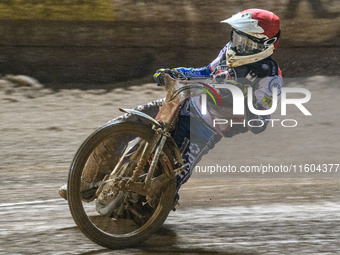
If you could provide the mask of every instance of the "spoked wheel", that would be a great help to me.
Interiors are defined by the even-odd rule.
[[[119,122],[106,125],[94,132],[83,144],[78,151],[72,163],[68,180],[68,200],[71,213],[77,225],[86,236],[97,244],[110,248],[133,246],[145,240],[163,224],[174,204],[176,184],[173,172],[174,160],[166,145],[163,150],[152,179],[152,187],[156,187],[152,193],[134,192],[126,184],[133,173],[144,144],[149,143],[153,140],[155,133],[150,127],[134,122]],[[138,175],[137,184],[142,185],[145,179],[146,173]],[[148,170],[150,159],[145,168],[145,173]]]

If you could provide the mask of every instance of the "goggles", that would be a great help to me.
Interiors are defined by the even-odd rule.
[[[258,38],[242,32],[238,30],[234,29],[232,29],[231,38],[231,47],[230,45],[231,50],[235,51],[236,55],[243,56],[250,55],[262,52],[263,51],[268,48],[268,46],[274,43],[275,43],[279,36],[279,32],[275,37],[269,39],[267,38]]]

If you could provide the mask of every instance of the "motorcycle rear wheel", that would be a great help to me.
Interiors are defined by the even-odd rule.
[[[137,137],[150,143],[156,133],[150,127],[139,123],[126,121],[107,124],[95,131],[82,145],[77,152],[71,165],[68,180],[68,201],[70,210],[74,220],[82,232],[91,240],[100,245],[111,249],[134,246],[150,237],[156,230],[160,228],[173,208],[176,189],[176,183],[175,178],[171,179],[162,190],[158,204],[155,208],[149,209],[152,215],[141,225],[135,225],[130,219],[116,219],[109,216],[102,215],[95,211],[95,207],[94,202],[85,201],[81,189],[81,181],[83,172],[89,158],[95,149],[104,141],[120,141],[116,145],[120,148],[129,141]],[[168,172],[172,172],[174,167],[174,162],[171,154],[165,145],[164,150],[164,156],[160,157],[159,172],[165,173],[164,167]],[[145,202],[140,203],[145,207]]]

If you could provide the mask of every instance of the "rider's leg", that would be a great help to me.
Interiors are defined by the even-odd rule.
[[[200,117],[193,107],[190,107],[190,103],[187,101],[181,111],[176,128],[172,133],[172,135],[181,152],[183,161],[186,167],[177,177],[177,192],[178,192],[180,187],[188,180],[192,173],[192,171],[195,166],[201,159],[203,155],[207,154],[222,137],[222,136],[208,126]],[[178,199],[179,198],[178,193],[177,193],[175,198]]]

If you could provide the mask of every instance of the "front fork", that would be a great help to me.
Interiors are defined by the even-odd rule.
[[[163,173],[156,177],[154,177],[155,170],[167,140],[170,135],[167,128],[153,125],[152,129],[156,131],[152,141],[143,143],[140,144],[141,155],[139,156],[137,165],[133,171],[132,175],[127,181],[121,180],[118,182],[121,189],[127,191],[131,191],[135,193],[146,197],[148,203],[151,207],[155,207],[161,190],[174,176],[173,171],[167,171],[165,168]],[[98,201],[97,202],[97,211],[104,215],[111,215],[114,210],[119,206],[126,197],[119,195],[116,199],[112,200],[109,204],[105,206]],[[122,158],[118,164],[118,168],[116,167],[111,175],[118,174],[120,168],[122,163]],[[145,173],[145,168],[150,159],[152,159],[147,173]],[[103,185],[102,188],[98,188],[97,192],[100,194],[104,187]],[[113,179],[103,181],[104,185],[108,182],[114,180]],[[141,181],[141,177],[145,177],[144,182]],[[166,163],[172,164],[170,161]],[[130,146],[134,146],[132,143]]]
[[[156,131],[153,141],[149,143],[145,143],[144,149],[135,169],[134,170],[132,176],[126,184],[126,188],[134,189],[132,184],[135,183],[140,175],[144,174],[144,170],[148,161],[152,156],[152,160],[148,171],[146,175],[144,183],[143,190],[146,194],[151,189],[152,179],[154,175],[154,172],[167,139],[170,135],[167,128],[155,127],[157,126],[153,125],[152,129]],[[140,191],[136,193],[140,193],[142,191],[138,190]]]
[[[156,206],[153,202],[157,200],[159,193],[168,182],[185,169],[181,156],[177,147],[171,151],[176,161],[181,165],[179,168],[169,171],[165,171],[160,175],[154,178],[154,173],[158,162],[161,155],[164,147],[168,138],[170,138],[170,134],[167,127],[163,128],[153,126],[153,128],[156,132],[153,142],[145,144],[142,154],[135,169],[134,170],[132,175],[125,185],[126,189],[147,197],[148,203],[152,206]],[[146,174],[144,170],[146,165],[150,158],[152,158],[149,169]],[[144,182],[139,182],[138,179],[141,175],[145,176]],[[173,162],[168,161],[167,163],[173,165]],[[174,143],[173,146],[177,146]]]
[[[158,145],[156,147],[155,153],[154,153],[150,167],[145,179],[144,183],[144,187],[143,189],[147,191],[150,190],[151,186],[151,181],[154,174],[155,169],[160,157],[161,153],[162,152],[167,139],[170,135],[166,130],[162,130],[161,132],[162,132]]]

